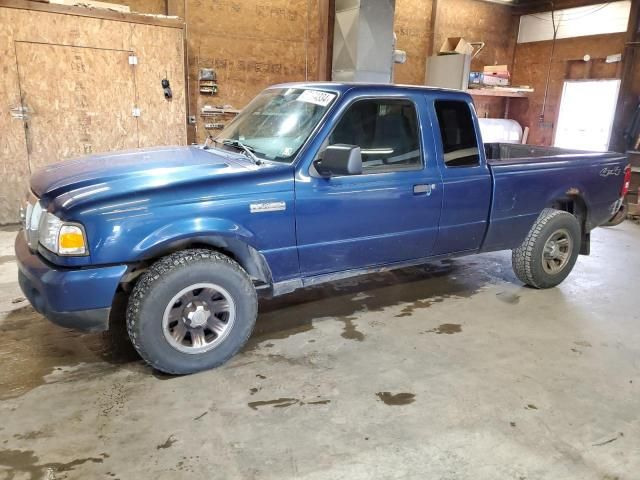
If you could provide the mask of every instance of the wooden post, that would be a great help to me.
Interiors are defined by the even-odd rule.
[[[335,0],[318,0],[319,15],[319,23],[318,27],[320,36],[318,44],[318,81],[331,80],[332,68],[333,40],[333,36],[335,16]]]
[[[624,139],[624,131],[630,120],[640,95],[640,81],[635,79],[640,77],[640,63],[638,57],[640,57],[638,40],[640,39],[640,0],[632,0],[627,31],[625,47],[622,60],[622,73],[620,89],[612,131],[611,138],[609,146],[610,150],[621,151],[626,151],[626,143]]]
[[[435,43],[437,39],[437,30],[439,7],[439,0],[432,0],[432,5],[430,23],[430,34],[428,54],[429,56],[435,55],[436,51],[436,47]]]

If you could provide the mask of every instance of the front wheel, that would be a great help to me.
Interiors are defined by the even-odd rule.
[[[580,250],[581,242],[581,227],[577,218],[570,213],[550,208],[543,210],[520,247],[512,251],[512,263],[515,274],[524,283],[532,287],[541,289],[554,287],[561,283],[569,274],[573,268]]]
[[[251,333],[257,314],[257,295],[252,283],[245,271],[233,259],[214,251],[199,249],[179,251],[161,259],[150,267],[140,278],[133,290],[129,300],[127,312],[127,330],[135,348],[145,361],[158,370],[173,374],[187,374],[216,367],[227,361],[245,344]]]

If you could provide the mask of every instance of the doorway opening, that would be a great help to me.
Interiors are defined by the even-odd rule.
[[[554,146],[564,148],[594,151],[607,151],[609,143],[614,117],[620,84],[620,79],[608,79],[604,80],[565,80],[561,101]]]

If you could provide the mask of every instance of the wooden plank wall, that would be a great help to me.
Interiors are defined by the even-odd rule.
[[[625,47],[623,54],[623,64],[621,70],[621,90],[618,102],[610,143],[610,150],[625,151],[628,147],[624,134],[631,122],[640,99],[640,0],[632,0],[630,15],[626,36]],[[635,154],[636,159],[640,156]]]
[[[433,50],[435,54],[447,37],[463,37],[469,41],[483,41],[487,45],[472,62],[472,69],[481,70],[484,65],[505,64],[512,65],[517,27],[517,18],[513,16],[511,7],[497,4],[472,0],[439,0],[436,5],[430,0],[396,0],[396,10],[394,22],[394,29],[397,36],[397,48],[407,51],[407,63],[394,66],[394,82],[399,83],[423,85],[425,79],[426,59],[431,53],[431,41],[433,37]],[[504,98],[488,97],[484,98],[476,97],[474,100],[479,117],[501,118],[504,114],[505,102]],[[434,5],[437,9],[435,32],[431,28]]]
[[[430,25],[432,10],[432,4],[430,0],[423,1],[419,0],[396,0],[396,5],[394,23],[394,30],[397,37],[396,48],[407,51],[407,60],[405,64],[396,64],[394,68],[394,82],[402,84],[424,84],[425,77],[426,59],[429,54],[428,50],[431,33]]]
[[[207,119],[199,116],[203,105],[243,107],[255,94],[273,83],[292,81],[325,79],[321,54],[327,43],[322,31],[328,15],[326,11],[329,2],[314,0],[190,0],[169,2],[169,13],[185,16],[188,31],[187,42],[191,115],[197,116],[197,126],[189,136],[190,141],[203,142],[207,134],[203,124],[233,118]],[[487,42],[487,47],[473,64],[477,69],[486,63],[511,63],[515,39],[515,22],[506,6],[472,0],[449,0],[442,3],[436,40],[438,47],[446,37],[461,35],[474,40],[478,39]],[[431,0],[397,0],[394,27],[397,37],[397,48],[407,51],[407,63],[395,66],[394,82],[406,84],[424,84],[426,59],[431,35],[430,21],[433,6]],[[198,94],[198,70],[207,67],[214,68],[218,74],[219,94],[211,97]],[[477,103],[479,114],[501,116],[505,100],[492,98]]]
[[[16,64],[15,41],[38,42],[48,44],[110,49],[133,50],[138,55],[139,63],[135,68],[137,99],[143,114],[136,120],[140,146],[186,143],[185,115],[186,111],[184,72],[183,28],[166,27],[132,22],[130,15],[123,21],[5,7],[0,7],[0,101],[0,166],[4,181],[0,190],[0,224],[16,222],[18,209],[26,195],[30,169],[27,152],[24,127],[21,120],[12,119],[10,109],[20,105],[19,77]],[[165,75],[170,79],[174,95],[173,101],[166,101],[159,83]],[[102,85],[98,82],[86,85],[87,95],[102,95]],[[41,78],[42,82],[54,82],[56,78]],[[51,58],[52,65],[61,60],[56,58]],[[60,119],[60,128],[64,128],[64,119]],[[51,161],[59,160],[52,154]],[[59,8],[65,12],[69,8]]]
[[[189,141],[203,142],[208,134],[204,127],[206,122],[223,123],[234,117],[203,118],[200,114],[204,105],[242,108],[258,93],[269,85],[290,81],[319,80],[320,50],[326,48],[326,44],[320,44],[321,14],[318,1],[300,0],[264,0],[256,2],[252,0],[186,0],[185,15],[188,31],[188,73],[191,115],[196,115],[198,125],[190,132]],[[200,68],[212,68],[217,72],[218,95],[200,95],[198,89],[198,76]]]
[[[130,7],[131,12],[166,15],[167,13],[167,0],[129,0],[117,1],[107,0],[113,3],[118,3],[126,5]]]
[[[608,55],[624,52],[625,33],[563,39],[557,40],[552,63],[544,120],[540,122],[546,80],[552,45],[551,41],[525,43],[516,45],[513,83],[532,86],[535,90],[527,99],[511,101],[510,116],[518,121],[523,126],[529,126],[530,130],[528,143],[549,146],[553,144],[555,131],[563,86],[565,79],[588,78],[600,79],[605,78],[618,78],[620,63],[605,64],[603,59]],[[585,54],[589,54],[593,61],[590,68],[582,60]]]

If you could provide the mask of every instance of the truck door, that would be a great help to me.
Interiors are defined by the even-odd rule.
[[[442,199],[440,174],[434,157],[431,138],[425,141],[425,132],[430,132],[427,105],[422,94],[401,96],[345,99],[344,104],[329,121],[320,146],[296,174],[296,226],[301,274],[308,276],[368,267],[430,256],[437,234]],[[326,146],[335,144],[360,145],[363,162],[363,174],[323,178],[315,170],[311,161],[320,158]]]
[[[429,100],[434,127],[433,132],[443,183],[443,205],[438,236],[434,249],[434,255],[476,250],[480,248],[487,227],[490,208],[492,187],[491,175],[487,165],[476,119],[475,111],[472,103],[459,95],[447,98],[447,94],[439,94]]]

